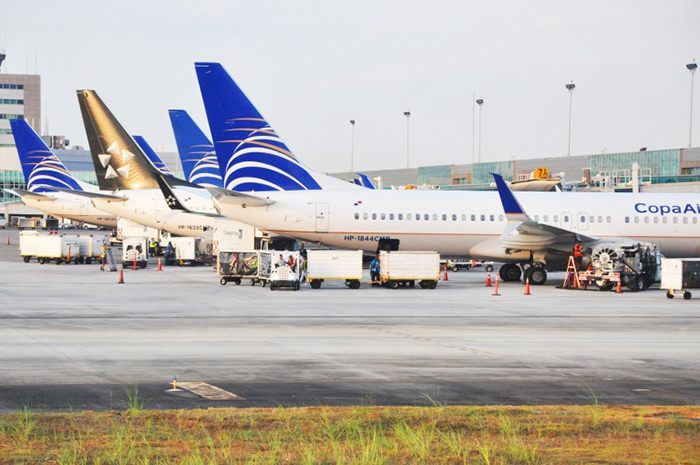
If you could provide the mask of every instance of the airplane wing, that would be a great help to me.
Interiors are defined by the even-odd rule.
[[[21,198],[29,198],[40,201],[55,201],[55,198],[51,196],[39,193],[33,192],[23,189],[15,188],[10,189],[3,189],[4,191],[12,194],[17,196]]]
[[[167,177],[163,175],[159,175],[157,178],[158,183],[168,206],[172,210],[182,211],[195,214],[212,217],[221,217],[221,215],[213,213],[196,211],[189,208],[181,202],[173,187],[171,184],[173,177]]]
[[[55,190],[81,196],[87,197],[93,199],[103,199],[109,202],[123,202],[129,199],[128,197],[119,195],[99,193],[99,192],[78,191],[69,189],[59,188],[54,188]]]
[[[215,200],[219,202],[242,206],[243,208],[250,207],[257,207],[272,205],[275,201],[270,199],[261,197],[253,194],[229,190],[227,189],[215,187],[207,187],[207,190],[211,193]]]
[[[500,198],[508,221],[500,239],[505,247],[512,250],[520,250],[538,252],[554,251],[561,252],[571,251],[573,244],[578,241],[585,245],[595,243],[599,239],[557,227],[540,223],[535,221],[528,216],[505,182],[502,176],[495,173],[491,173],[495,180]]]

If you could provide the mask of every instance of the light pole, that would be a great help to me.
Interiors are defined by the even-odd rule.
[[[692,133],[693,125],[692,121],[693,113],[693,99],[694,75],[697,69],[697,65],[695,61],[686,65],[686,68],[690,71],[691,79],[690,105],[689,140],[688,147],[691,148],[692,146]]]
[[[411,112],[410,111],[406,111],[403,113],[406,117],[407,130],[406,137],[406,146],[407,160],[406,167],[408,170],[409,166],[409,124]]]
[[[565,85],[566,89],[569,90],[570,95],[569,116],[568,144],[567,151],[567,157],[570,157],[571,141],[572,116],[572,108],[573,92],[575,88],[575,83],[574,85],[573,81],[570,83]]]
[[[473,93],[472,104],[472,166],[475,162],[475,93]]]
[[[350,122],[351,126],[351,150],[350,167],[350,171],[353,172],[354,170],[354,134],[355,120],[351,118]]]
[[[478,153],[478,163],[481,163],[482,141],[481,135],[482,133],[482,106],[484,102],[484,100],[480,98],[475,100],[479,107],[479,125],[478,144],[479,148]]]

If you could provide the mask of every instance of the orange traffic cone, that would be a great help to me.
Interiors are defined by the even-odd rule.
[[[488,272],[486,284],[486,287],[490,287],[492,286],[491,279],[491,272]]]
[[[617,281],[616,293],[622,293],[621,279]]]
[[[10,245],[10,238],[8,235],[7,240],[7,245]]]
[[[500,296],[499,291],[498,293],[499,275],[500,274],[496,273],[495,280],[495,287],[493,295],[496,296]]]
[[[160,256],[158,259],[158,269],[156,270],[161,271],[162,271],[162,262]]]
[[[529,278],[526,278],[526,284],[525,291],[524,295],[531,295],[530,288]]]
[[[123,269],[123,265],[120,270],[120,272],[118,284],[124,284]]]
[[[444,269],[444,274],[443,281],[448,281],[447,266],[447,264]]]

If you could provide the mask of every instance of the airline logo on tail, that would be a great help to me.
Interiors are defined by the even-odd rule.
[[[262,116],[219,63],[196,63],[195,66],[223,179],[225,189],[241,191],[300,190],[322,189],[321,185],[296,158],[274,130]]]
[[[213,144],[196,124],[185,110],[169,110],[171,122],[184,172],[189,182],[205,187],[223,187],[221,172]]]
[[[11,120],[10,122],[24,175],[27,190],[38,193],[53,191],[55,188],[68,189],[82,191],[80,184],[68,171],[63,164],[25,120]]]

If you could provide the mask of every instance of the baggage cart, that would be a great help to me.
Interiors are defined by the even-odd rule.
[[[258,283],[265,286],[270,277],[272,261],[272,254],[268,251],[220,251],[217,258],[217,274],[220,278],[220,284],[223,285],[232,282],[239,286],[244,279],[250,280],[251,285]]]
[[[109,236],[106,234],[80,234],[78,236],[80,247],[80,263],[91,264],[93,260],[98,261],[102,254],[103,247],[107,244],[109,244]]]
[[[300,272],[299,252],[285,252],[280,262],[279,253],[277,257],[278,262],[272,264],[269,280],[269,286],[271,291],[281,288],[289,288],[296,291],[300,289],[299,271]]]
[[[36,241],[36,254],[37,260],[41,265],[53,261],[58,265],[64,262],[69,263],[72,259],[78,264],[80,257],[80,246],[78,236],[73,234],[58,234],[53,233],[49,234],[38,234]]]
[[[329,280],[343,280],[346,286],[352,289],[357,289],[360,287],[362,278],[362,262],[363,254],[361,250],[307,250],[306,275],[306,281],[309,282],[313,289],[319,289],[324,281]]]
[[[674,298],[677,291],[682,293],[683,298],[687,300],[691,299],[692,295],[687,289],[696,289],[700,288],[700,259],[694,258],[673,259],[663,258],[661,264],[661,289],[667,289],[667,297],[670,299]]]
[[[422,289],[435,289],[439,280],[440,270],[440,258],[439,253],[435,252],[391,251],[381,251],[379,256],[380,268],[380,280],[382,284],[389,288],[394,289],[401,287],[414,287],[417,281]]]
[[[213,242],[211,238],[203,237],[196,238],[194,237],[171,237],[169,241],[175,249],[175,253],[174,258],[177,264],[194,266],[198,264],[211,265],[213,262]]]

